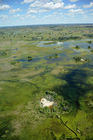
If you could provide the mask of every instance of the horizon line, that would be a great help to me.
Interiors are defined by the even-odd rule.
[[[34,24],[20,25],[12,25],[4,26],[0,26],[0,28],[4,28],[13,27],[20,27],[33,26],[42,26],[55,25],[93,25],[93,23],[55,23],[53,24]]]

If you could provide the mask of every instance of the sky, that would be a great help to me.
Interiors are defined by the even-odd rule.
[[[0,26],[11,26],[28,25],[47,24],[63,24],[82,23],[93,23],[93,0],[0,0]]]

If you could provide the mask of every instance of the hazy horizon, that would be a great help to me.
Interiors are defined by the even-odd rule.
[[[63,24],[60,23],[56,24],[33,24],[29,25],[31,24],[27,25],[17,25],[3,26],[4,25],[0,26],[0,28],[6,28],[11,27],[9,28],[16,27],[22,27],[35,26],[53,26],[51,25],[56,26],[57,25],[58,26],[63,25],[61,26],[68,25],[93,25],[93,23],[65,23]]]

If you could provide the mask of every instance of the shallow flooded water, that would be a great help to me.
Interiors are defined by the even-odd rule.
[[[93,47],[93,43],[90,44],[89,42],[88,44],[89,39],[85,39],[87,40],[77,40],[73,41],[75,40],[71,41],[58,42],[48,41],[41,41],[37,43],[37,46],[40,47],[65,47],[63,48],[73,47],[77,45],[78,45],[83,48],[88,48],[89,44],[91,47]]]
[[[58,63],[63,62],[61,63],[66,63],[68,62],[69,64],[69,61],[73,61],[73,57],[76,56],[81,56],[83,55],[88,58],[91,62],[91,64],[89,61],[88,64],[89,67],[89,64],[91,68],[92,58],[93,59],[91,51],[90,53],[91,49],[93,49],[93,43],[90,44],[88,43],[89,39],[87,39],[85,40],[69,41],[61,42],[47,41],[43,41],[35,43],[33,43],[37,45],[36,46],[41,48],[43,47],[48,49],[49,48],[53,47],[52,50],[53,53],[52,53],[48,55],[47,53],[43,56],[39,56],[41,55],[31,58],[33,59],[29,61],[27,57],[28,56],[23,57],[19,59],[18,60],[16,56],[14,56],[16,62],[20,62],[21,63],[23,68],[30,67],[34,64],[40,62],[45,61],[45,63]],[[87,64],[81,64],[85,67]],[[78,49],[74,47],[79,46],[79,49]],[[57,50],[60,52],[56,53],[56,51]],[[87,47],[90,46],[90,49]],[[13,49],[16,50],[17,52],[17,49]],[[89,56],[88,54],[89,52]]]

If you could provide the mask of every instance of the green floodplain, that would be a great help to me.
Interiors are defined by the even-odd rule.
[[[93,140],[93,25],[47,25],[45,26],[32,26],[4,28],[0,28],[0,140]],[[45,98],[51,101],[54,101],[54,105],[50,108],[47,107],[43,108],[40,104],[40,99]]]

